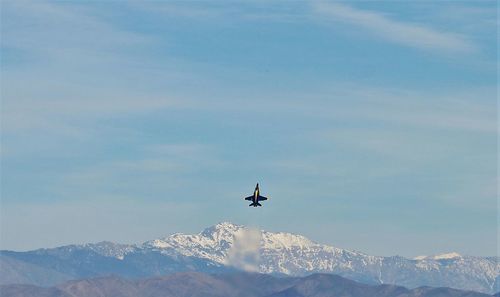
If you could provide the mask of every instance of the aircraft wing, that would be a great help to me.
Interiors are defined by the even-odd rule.
[[[250,197],[246,197],[245,200],[247,200],[252,201],[254,196],[248,196]]]
[[[258,195],[260,196],[258,196],[258,201],[261,201],[268,200],[268,198],[263,196]]]

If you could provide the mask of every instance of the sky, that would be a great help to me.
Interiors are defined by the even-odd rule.
[[[400,255],[410,257],[455,251],[462,254],[484,256],[497,254],[498,113],[497,98],[497,3],[493,1],[389,1],[385,2],[261,1],[64,1],[58,2],[2,0],[1,5],[1,164],[0,249],[22,250],[107,240],[122,243],[138,243],[178,232],[196,233],[223,220],[273,231],[296,232],[321,243],[377,255]],[[260,182],[262,194],[271,198],[262,208],[250,208],[242,198],[251,195],[256,182]]]

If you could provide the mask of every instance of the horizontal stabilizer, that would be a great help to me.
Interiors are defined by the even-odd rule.
[[[263,196],[258,195],[260,196],[258,196],[258,201],[263,201],[268,200],[268,198]]]

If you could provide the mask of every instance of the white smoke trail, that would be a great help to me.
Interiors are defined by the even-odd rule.
[[[228,252],[227,260],[227,264],[239,269],[251,272],[259,272],[260,257],[260,253],[261,231],[255,228],[244,228],[235,234],[234,240],[232,246]]]

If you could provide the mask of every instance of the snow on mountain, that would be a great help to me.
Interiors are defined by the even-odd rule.
[[[463,257],[459,254],[455,252],[451,252],[453,253],[449,253],[437,255],[434,256],[433,259],[437,260],[444,259],[448,259],[459,258]]]
[[[141,271],[126,272],[131,275],[144,275],[167,272],[215,268],[234,268],[264,273],[300,276],[319,272],[336,274],[359,281],[371,284],[396,284],[412,288],[423,286],[450,287],[489,293],[494,293],[500,289],[500,269],[498,257],[480,257],[464,256],[457,253],[451,253],[432,256],[423,256],[412,259],[397,256],[391,257],[372,256],[359,252],[334,247],[314,242],[303,236],[289,233],[264,231],[224,222],[207,228],[198,234],[191,235],[178,233],[136,245],[126,245],[103,242],[94,244],[76,245],[33,251],[35,258],[47,256],[63,259],[72,259],[73,255],[85,263],[93,260],[92,254],[85,255],[85,251],[120,260],[125,268],[135,267]],[[110,265],[119,265],[114,262],[103,264],[101,259],[95,266],[97,270],[101,266],[109,270]],[[15,257],[26,258],[22,252]]]
[[[422,255],[420,256],[414,257],[413,260],[418,260],[416,261],[425,259],[429,256]]]
[[[500,274],[497,258],[487,258],[464,256],[454,253],[411,259],[400,257],[388,257],[372,256],[357,252],[320,244],[310,240],[303,236],[283,232],[276,233],[258,230],[252,230],[259,233],[256,242],[245,242],[244,246],[255,244],[259,247],[250,252],[258,253],[258,271],[264,273],[284,274],[298,276],[316,272],[323,272],[334,273],[370,283],[396,283],[408,286],[432,285],[471,289],[486,292],[492,292],[496,277]],[[156,250],[169,255],[182,255],[203,258],[226,265],[231,264],[230,258],[234,251],[234,246],[243,247],[237,242],[250,237],[245,232],[253,231],[242,226],[224,222],[208,228],[196,235],[174,234],[165,238],[149,241],[143,244],[140,248]]]
[[[452,253],[448,253],[431,256],[418,256],[413,259],[416,260],[426,260],[430,259],[437,260],[449,259],[460,258],[463,256],[455,252],[450,252]]]
[[[165,238],[148,241],[143,244],[141,248],[156,250],[169,255],[174,255],[178,254],[186,256],[190,256],[209,259],[215,262],[224,264],[227,258],[229,250],[233,244],[236,236],[244,230],[244,227],[228,223],[221,223],[206,229],[201,233],[194,235],[189,235],[177,233]]]
[[[83,251],[91,251],[102,256],[107,257],[115,258],[121,260],[128,254],[137,250],[138,249],[136,245],[123,244],[119,244],[107,241],[96,243],[91,243],[80,245],[70,245],[53,248],[48,249],[44,248],[33,251],[33,253],[38,254],[45,254],[66,257],[76,252]]]
[[[87,248],[103,256],[116,258],[117,259],[123,260],[125,255],[134,251],[138,248],[133,245],[122,244],[118,244],[107,241],[97,243],[93,244],[86,244],[81,247]]]

